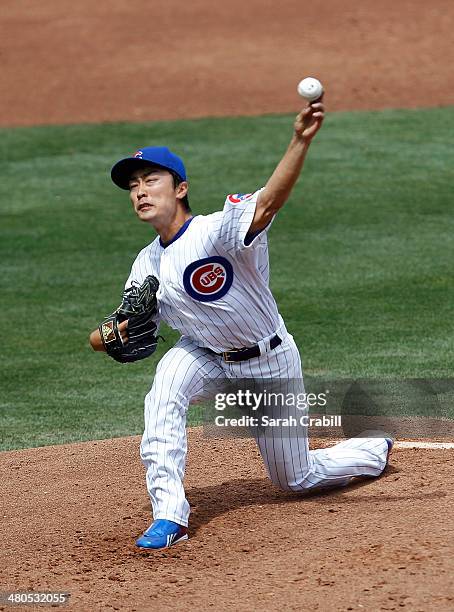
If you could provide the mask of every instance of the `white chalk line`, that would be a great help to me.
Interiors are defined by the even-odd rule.
[[[454,449],[454,442],[433,442],[411,441],[396,441],[395,445],[394,445],[397,449],[401,448],[406,449],[416,448],[423,449],[433,449],[431,450],[440,449]]]

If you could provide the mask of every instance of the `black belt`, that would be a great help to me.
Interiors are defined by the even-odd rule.
[[[228,363],[233,362],[239,362],[251,359],[252,358],[258,357],[261,355],[261,351],[259,345],[255,345],[250,347],[238,349],[234,349],[218,354],[223,357],[224,361]],[[282,343],[282,339],[276,334],[270,341],[270,350],[274,349]]]

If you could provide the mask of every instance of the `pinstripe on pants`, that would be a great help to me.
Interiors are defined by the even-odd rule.
[[[204,348],[200,348],[190,339],[184,336],[167,352],[158,365],[152,387],[145,399],[145,428],[141,445],[141,457],[147,471],[146,475],[147,487],[151,500],[154,519],[166,519],[187,526],[190,510],[184,491],[183,482],[187,450],[186,427],[186,414],[190,403],[204,399],[204,384],[209,379],[249,378],[254,379],[302,378],[301,361],[293,337],[284,330],[282,344],[258,358],[236,363],[227,363],[219,356]],[[385,467],[387,455],[387,444],[384,438],[352,438],[329,448],[309,451],[307,435],[287,437],[276,435],[259,435],[256,440],[268,474],[273,483],[283,490],[302,491],[315,487],[340,486],[347,484],[353,476],[378,476]]]

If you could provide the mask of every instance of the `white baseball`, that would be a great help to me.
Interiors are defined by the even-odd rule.
[[[299,95],[304,98],[310,102],[317,100],[323,93],[323,87],[320,81],[315,78],[311,77],[307,77],[302,80],[298,85],[297,90]]]

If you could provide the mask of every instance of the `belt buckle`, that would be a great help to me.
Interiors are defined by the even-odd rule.
[[[235,363],[235,361],[231,359],[229,359],[229,355],[231,355],[232,351],[226,351],[222,353],[223,358],[226,363]]]

